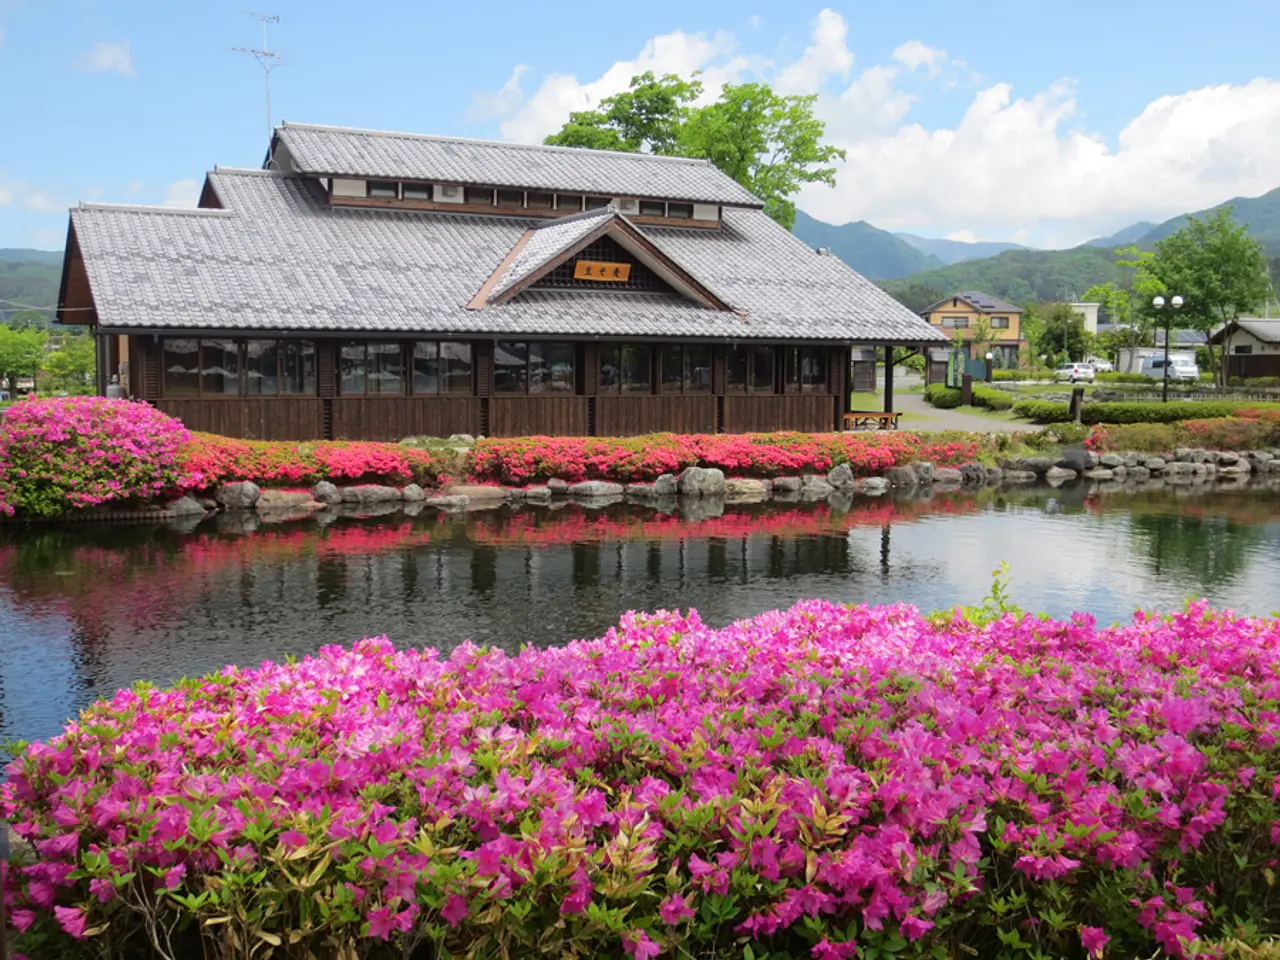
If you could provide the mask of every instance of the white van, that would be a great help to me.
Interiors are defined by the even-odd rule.
[[[1168,368],[1167,376],[1169,380],[1188,381],[1199,381],[1200,372],[1197,364],[1193,361],[1178,357],[1171,356],[1168,360]],[[1165,359],[1161,356],[1143,358],[1140,374],[1161,381],[1166,378]]]

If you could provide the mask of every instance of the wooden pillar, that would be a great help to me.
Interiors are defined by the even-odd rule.
[[[894,413],[894,367],[893,360],[894,346],[890,344],[885,347],[884,403],[883,410],[887,413]]]

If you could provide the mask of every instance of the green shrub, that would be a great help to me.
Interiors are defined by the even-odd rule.
[[[1175,401],[1169,403],[1147,402],[1122,402],[1086,403],[1082,409],[1082,423],[1089,424],[1170,423],[1187,420],[1224,418],[1232,416],[1246,405],[1230,402]],[[1016,403],[1013,408],[1016,415],[1044,423],[1066,422],[1069,418],[1069,403],[1027,400]]]
[[[1090,428],[1072,421],[1050,425],[1039,431],[1019,435],[1022,444],[1035,450],[1049,450],[1070,445],[1078,445],[1084,443],[1090,434]]]
[[[975,385],[972,390],[973,400],[973,405],[997,411],[1010,410],[1014,402],[1013,396],[1003,391]]]
[[[1239,378],[1237,377],[1228,379],[1228,385],[1234,387],[1242,387],[1248,389],[1264,389],[1280,387],[1280,377],[1271,377]]]
[[[931,384],[925,387],[925,401],[939,409],[953,409],[961,404],[962,393],[960,389],[951,387],[941,384]]]
[[[1027,370],[998,369],[993,371],[993,382],[1014,382],[1028,380],[1054,380],[1054,371],[1047,368],[1035,368]]]
[[[1096,382],[1111,384],[1129,384],[1150,385],[1160,382],[1155,379],[1139,373],[1131,373],[1111,372],[1096,374]]]

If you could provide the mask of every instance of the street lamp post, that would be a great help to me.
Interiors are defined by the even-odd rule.
[[[1174,312],[1183,306],[1184,300],[1182,296],[1174,295],[1169,302],[1171,309],[1165,313],[1166,299],[1162,296],[1155,296],[1152,302],[1153,306],[1160,314],[1165,321],[1165,331],[1162,402],[1168,403],[1169,373],[1169,360],[1171,333],[1171,325]]]

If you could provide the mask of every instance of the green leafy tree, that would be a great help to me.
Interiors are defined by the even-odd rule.
[[[6,323],[10,326],[18,330],[32,328],[46,330],[50,327],[50,320],[44,313],[33,309],[25,309],[13,314]]]
[[[1067,303],[1057,302],[1030,307],[1024,315],[1023,330],[1031,345],[1033,357],[1045,356],[1050,367],[1063,362],[1082,359],[1087,353],[1092,339],[1084,327],[1084,318]]]
[[[6,382],[11,392],[16,391],[16,383],[19,378],[34,377],[40,369],[45,355],[46,334],[43,330],[33,327],[18,329],[8,325],[0,325],[0,382]]]
[[[1091,286],[1085,295],[1085,299],[1102,305],[1114,330],[1098,338],[1098,351],[1117,361],[1122,350],[1146,346],[1152,343],[1152,313],[1150,306],[1154,297],[1164,292],[1164,285],[1151,274],[1149,267],[1155,255],[1151,252],[1130,247],[1117,250],[1116,266],[1121,279]],[[1119,372],[1134,372],[1128,368]]]
[[[67,337],[60,348],[46,354],[43,365],[43,372],[54,389],[70,393],[82,393],[91,385],[96,365],[96,355],[95,342],[91,336],[81,335]]]
[[[1156,251],[1147,268],[1169,294],[1183,296],[1184,304],[1175,314],[1179,324],[1208,334],[1228,323],[1259,308],[1265,302],[1270,289],[1268,263],[1261,245],[1249,235],[1247,225],[1234,222],[1231,207],[1223,207],[1202,218],[1190,217],[1186,226],[1156,244]],[[1221,383],[1224,372],[1215,348],[1210,345],[1208,353],[1216,376]]]
[[[794,196],[805,183],[835,184],[834,160],[843,158],[845,152],[822,142],[826,125],[814,116],[815,96],[779,96],[765,83],[725,84],[717,102],[698,107],[691,105],[703,94],[702,82],[648,72],[632,78],[629,91],[602,100],[598,110],[573,113],[561,130],[545,139],[547,144],[624,151],[641,151],[706,159],[765,201],[766,213],[790,230],[795,220]]]

